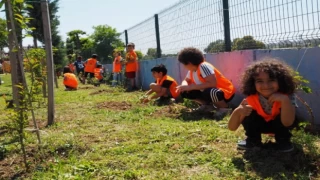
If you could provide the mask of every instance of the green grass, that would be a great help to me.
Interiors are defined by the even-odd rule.
[[[55,125],[46,128],[46,108],[36,108],[36,116],[41,128],[42,145],[41,150],[37,149],[36,138],[35,134],[28,133],[27,145],[28,159],[32,168],[31,172],[24,172],[17,142],[11,138],[6,129],[6,110],[0,108],[0,153],[4,156],[0,161],[0,179],[20,178],[25,179],[169,179],[284,179],[315,179],[320,178],[318,174],[320,164],[319,147],[319,137],[299,131],[293,131],[296,150],[291,153],[281,153],[270,150],[255,150],[248,152],[236,151],[236,142],[245,137],[242,128],[235,132],[227,130],[227,118],[221,121],[215,121],[207,115],[192,114],[182,111],[184,107],[180,105],[165,107],[138,104],[138,100],[142,92],[125,93],[120,89],[113,89],[104,85],[95,88],[89,85],[81,85],[78,91],[65,92],[60,78],[60,88],[55,90]],[[0,86],[0,93],[11,93],[11,85],[6,84],[11,81],[8,76],[4,76],[5,84]],[[0,99],[0,107],[4,107],[4,101]],[[268,136],[263,140],[270,140]]]

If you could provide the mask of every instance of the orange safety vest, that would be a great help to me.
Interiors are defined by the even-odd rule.
[[[279,102],[274,102],[272,108],[271,114],[266,114],[262,107],[259,100],[259,95],[257,94],[253,94],[255,95],[249,95],[246,99],[249,105],[252,106],[252,109],[257,111],[258,114],[264,118],[266,122],[268,122],[275,119],[276,116],[280,114],[281,103]]]
[[[126,55],[126,59],[127,61],[129,60],[133,60],[135,61],[128,62],[126,65],[126,72],[135,72],[137,69],[137,55],[135,51],[130,51],[132,52],[128,52]]]
[[[75,71],[75,67],[73,63],[71,63],[70,62],[69,67],[72,73],[73,72]]]
[[[94,74],[95,78],[97,78],[99,80],[103,79],[103,77],[100,72],[100,70],[103,68],[95,68],[94,70]]]
[[[199,65],[197,71],[198,79],[203,83],[207,81],[201,76],[201,73],[200,66],[202,63],[206,63],[206,64],[211,66],[214,70],[215,75],[217,84],[216,87],[224,92],[224,95],[225,99],[230,99],[233,94],[234,94],[236,90],[231,81],[224,77],[214,66],[209,63],[205,62],[203,62]],[[192,82],[195,83],[193,76],[193,71],[190,71],[190,77]]]
[[[122,68],[121,69],[121,65],[120,61],[121,57],[119,56],[115,58],[113,64],[113,72],[116,73],[120,72]]]
[[[92,58],[90,59],[88,59],[86,63],[85,61],[85,65],[84,63],[85,67],[84,70],[85,72],[94,73],[94,70],[96,67],[97,60]]]
[[[76,76],[72,73],[65,73],[64,75],[64,79],[63,84],[66,86],[68,86],[76,89],[78,85],[78,82]]]
[[[157,79],[157,84],[161,86],[163,84],[164,80],[168,80],[174,82],[171,85],[169,89],[171,94],[173,98],[177,98],[179,96],[179,92],[176,92],[176,88],[178,85],[178,84],[173,78],[168,75],[166,75],[160,80],[161,79]]]

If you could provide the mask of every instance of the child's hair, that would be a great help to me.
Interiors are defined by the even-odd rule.
[[[131,42],[129,43],[128,43],[127,47],[131,46],[131,47],[135,48],[135,44]]]
[[[63,70],[63,74],[68,73],[72,73],[69,66],[65,66]]]
[[[116,52],[117,55],[121,56],[121,53],[120,52]]]
[[[270,79],[276,79],[278,82],[279,88],[278,92],[291,95],[290,94],[294,93],[297,85],[297,83],[294,79],[294,73],[293,69],[283,62],[279,60],[272,58],[267,58],[252,64],[247,67],[240,81],[241,86],[240,89],[243,94],[249,96],[257,93],[255,86],[255,79],[259,74],[260,72],[264,72],[268,74]]]
[[[178,55],[178,61],[183,64],[186,65],[190,63],[197,66],[203,62],[204,60],[204,58],[203,54],[199,49],[191,47],[188,47],[181,50]]]
[[[159,65],[154,66],[151,70],[151,72],[155,72],[159,73],[162,72],[164,77],[167,73],[167,70],[165,66],[166,65],[161,64]]]
[[[81,60],[82,58],[82,56],[78,56],[77,59]]]
[[[96,54],[92,54],[91,58],[92,57],[93,58],[97,58],[99,56]]]

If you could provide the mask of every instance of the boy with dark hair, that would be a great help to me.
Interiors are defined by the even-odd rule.
[[[135,51],[134,52],[135,46],[135,44],[133,43],[129,43],[127,46],[126,63],[125,61],[126,67],[125,65],[126,70],[125,75],[129,82],[130,82],[130,86],[128,88],[127,86],[127,91],[131,91],[135,89],[135,80],[137,68],[137,65],[138,57]]]
[[[189,70],[184,80],[181,85],[176,88],[181,94],[183,98],[191,99],[195,101],[201,105],[197,110],[213,110],[213,106],[218,107],[221,113],[227,110],[221,108],[228,108],[228,102],[231,101],[235,93],[235,89],[231,81],[224,77],[222,73],[215,68],[211,63],[205,62],[203,54],[201,51],[195,48],[189,47],[190,48],[185,48],[178,53],[178,58],[179,62],[183,64],[186,69]],[[222,114],[217,111],[216,115]]]
[[[155,82],[150,84],[150,90],[146,93],[144,98],[141,99],[141,102],[146,103],[153,99],[155,99],[159,98],[159,101],[171,100],[169,99],[173,98],[176,100],[179,96],[179,92],[176,91],[177,83],[173,78],[168,75],[167,76],[167,71],[166,67],[162,64],[156,66],[151,69],[152,74],[156,81]],[[152,93],[156,93],[154,95],[150,96]]]
[[[84,73],[84,67],[82,59],[82,56],[78,56],[76,61],[74,63],[75,69],[76,67],[77,75],[79,75],[80,73]]]
[[[90,74],[90,78],[93,78],[94,76],[94,70],[97,66],[97,60],[98,56],[95,54],[93,54],[91,58],[84,62],[84,67],[85,65],[84,69],[83,84],[85,84],[85,79],[87,78],[88,74]]]

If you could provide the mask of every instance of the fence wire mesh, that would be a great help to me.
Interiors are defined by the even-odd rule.
[[[149,47],[150,48],[154,49],[157,47],[156,43],[155,26],[154,17],[152,17],[142,22],[127,30],[128,36],[128,40],[129,42],[133,42],[135,45],[135,49],[142,52],[145,55],[147,55]]]
[[[262,42],[265,46],[265,48],[303,47],[314,46],[319,45],[319,41],[320,5],[319,0],[259,0],[255,1],[249,0],[229,0],[230,23],[231,39],[242,38],[245,36],[251,36],[256,40]],[[260,44],[260,47],[257,43],[253,42],[247,44],[247,49],[263,48]]]
[[[226,47],[225,38],[225,31],[230,32],[231,40],[232,50],[253,49],[265,49],[298,47],[312,47],[320,45],[320,0],[228,0],[229,19],[225,19],[223,5],[226,0],[185,0],[178,2],[172,6],[158,13],[159,21],[160,43],[162,57],[167,56],[176,55],[182,48],[192,46],[198,48],[203,51],[209,53],[225,51]],[[152,17],[128,30],[128,41],[136,43],[136,49],[142,51],[146,58],[154,57],[157,46],[155,29],[155,18]],[[231,23],[229,29],[224,26],[224,21]],[[120,37],[124,36],[124,32]]]

